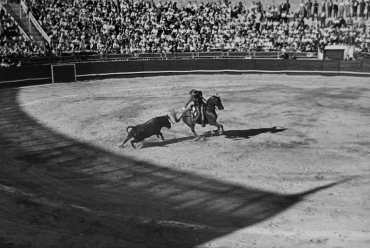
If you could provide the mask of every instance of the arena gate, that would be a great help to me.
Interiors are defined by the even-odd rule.
[[[72,82],[76,82],[76,65],[74,64],[61,64],[59,65],[51,65],[52,81],[52,83],[61,83]]]

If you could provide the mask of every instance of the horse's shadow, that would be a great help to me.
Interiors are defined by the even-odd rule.
[[[263,133],[276,133],[281,132],[287,130],[287,128],[282,128],[273,127],[269,128],[260,128],[256,129],[240,130],[226,130],[223,132],[223,136],[225,136],[225,138],[232,139],[236,140],[247,139],[253,136],[256,136]],[[214,135],[213,132],[210,131],[206,133],[206,136],[210,137],[210,136]]]
[[[257,129],[239,130],[228,130],[223,132],[223,136],[226,138],[237,140],[245,139],[264,133],[276,133],[281,132],[287,130],[286,128],[281,128],[274,127],[270,128],[261,128]],[[187,136],[189,137],[185,137],[172,139],[161,141],[157,141],[145,143],[141,148],[158,147],[165,147],[168,145],[178,143],[185,141],[194,139],[196,137],[192,136]],[[212,131],[207,131],[201,136],[208,138],[214,136],[218,136],[218,134],[214,134],[214,132]]]

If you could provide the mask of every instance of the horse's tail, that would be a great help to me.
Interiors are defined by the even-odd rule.
[[[129,133],[129,130],[127,129],[131,128],[131,129],[135,127],[131,126],[128,126],[126,129],[127,133]]]
[[[177,119],[176,113],[173,109],[172,111],[170,111],[169,115],[170,119],[174,121],[176,123],[178,123],[181,119],[182,115],[178,118]]]

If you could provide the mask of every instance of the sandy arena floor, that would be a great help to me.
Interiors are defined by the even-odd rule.
[[[370,112],[370,86],[368,78],[272,75],[188,75],[178,76],[104,80],[0,90],[0,247],[215,247],[337,247],[370,247]],[[224,125],[225,132],[222,136],[210,134],[213,127],[196,127],[197,132],[207,138],[196,143],[189,128],[181,122],[163,131],[165,142],[154,136],[144,141],[140,149],[133,149],[128,141],[124,148],[118,147],[126,136],[126,127],[143,123],[153,117],[166,114],[172,109],[180,113],[191,88],[202,89],[206,98],[218,93],[226,110],[218,111],[218,122]]]

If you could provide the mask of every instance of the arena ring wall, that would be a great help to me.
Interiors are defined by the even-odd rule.
[[[99,78],[122,77],[135,77],[190,74],[200,74],[207,73],[218,74],[235,73],[239,74],[244,73],[272,73],[320,75],[329,76],[341,75],[354,76],[370,76],[370,61],[365,60],[351,61],[331,61],[309,60],[287,60],[265,59],[176,59],[174,60],[143,60],[86,62],[78,63],[51,65],[43,65],[19,67],[0,69],[0,85],[7,85],[14,86],[28,84],[34,84],[60,82],[69,82],[86,80]]]

